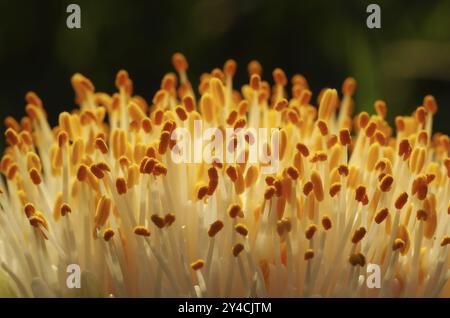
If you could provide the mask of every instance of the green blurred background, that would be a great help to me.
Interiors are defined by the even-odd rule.
[[[340,88],[345,76],[354,76],[358,83],[356,96],[357,110],[373,112],[373,101],[383,99],[388,103],[390,121],[397,115],[409,113],[420,104],[424,95],[434,94],[440,106],[434,129],[449,134],[450,74],[450,0],[432,1],[319,1],[209,0],[187,1],[176,0],[156,1],[16,1],[0,0],[0,69],[2,73],[0,89],[0,120],[11,114],[17,118],[24,115],[24,93],[34,89],[43,100],[52,123],[56,122],[58,112],[74,108],[74,95],[70,85],[70,76],[75,72],[80,72],[91,78],[99,91],[113,92],[115,73],[122,68],[127,69],[135,84],[135,92],[149,100],[158,88],[162,75],[172,70],[171,55],[177,51],[184,52],[190,64],[189,75],[196,88],[201,73],[222,65],[227,58],[234,58],[238,63],[237,84],[248,82],[246,66],[251,59],[258,59],[263,65],[265,78],[272,80],[271,72],[274,67],[282,67],[289,76],[299,72],[307,78],[315,95],[323,86]],[[81,5],[82,28],[70,30],[66,26],[66,7],[70,2]],[[372,2],[380,4],[382,28],[371,30],[366,27],[366,6]]]

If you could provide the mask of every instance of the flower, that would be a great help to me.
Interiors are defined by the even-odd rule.
[[[71,81],[79,108],[59,115],[58,127],[51,128],[41,99],[31,91],[26,96],[26,116],[19,122],[9,116],[5,121],[8,146],[0,163],[4,179],[0,183],[0,296],[48,297],[243,297],[380,296],[385,297],[450,296],[444,287],[449,277],[449,252],[450,142],[448,136],[432,132],[432,123],[437,107],[435,99],[427,95],[413,114],[396,118],[396,135],[385,119],[387,107],[383,101],[375,101],[375,115],[364,112],[352,117],[355,80],[349,77],[343,83],[341,97],[335,89],[323,89],[317,97],[317,107],[313,106],[312,93],[304,76],[294,75],[291,80],[292,93],[287,92],[288,79],[282,69],[273,70],[274,86],[262,80],[262,66],[254,60],[248,66],[249,82],[238,91],[232,89],[237,63],[229,59],[222,68],[203,74],[196,94],[187,76],[188,64],[184,56],[178,52],[171,60],[178,74],[167,73],[150,105],[141,97],[133,94],[133,83],[125,70],[118,71],[115,83],[118,91],[111,95],[96,90],[92,82],[81,74],[75,74]],[[210,163],[175,163],[169,154],[178,143],[170,137],[178,126],[193,132],[196,120],[202,120],[207,128],[279,128],[279,169],[275,174],[261,174],[263,163],[231,163],[214,160]],[[66,268],[75,263],[81,270],[81,288],[69,289]],[[370,268],[380,268],[379,286],[371,289],[366,281]],[[276,151],[265,143],[266,152]],[[247,148],[254,139],[247,137]]]

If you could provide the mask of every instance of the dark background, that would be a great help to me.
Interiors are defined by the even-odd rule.
[[[81,72],[92,80],[99,91],[113,92],[115,75],[120,68],[128,70],[135,85],[135,92],[149,100],[159,87],[162,76],[172,70],[171,57],[174,52],[182,51],[190,63],[189,75],[196,88],[201,73],[223,65],[226,59],[233,58],[238,62],[237,84],[248,82],[246,66],[251,59],[258,59],[263,65],[265,79],[272,81],[271,73],[274,67],[282,67],[289,77],[298,72],[307,77],[314,94],[324,86],[340,88],[343,80],[350,75],[355,77],[358,83],[356,98],[358,112],[364,110],[372,112],[375,99],[384,99],[388,105],[390,122],[397,115],[412,112],[422,101],[423,95],[432,94],[437,98],[439,110],[434,129],[448,134],[450,130],[448,126],[450,99],[450,1],[363,1],[359,0],[327,1],[202,0],[196,1],[173,0],[159,1],[110,1],[106,0],[74,1],[16,1],[0,0],[0,120],[11,114],[18,119],[24,115],[24,93],[34,89],[43,100],[51,121],[55,124],[58,112],[75,108],[70,76],[75,72]],[[366,6],[372,2],[381,5],[382,28],[370,30],[366,25]],[[66,7],[70,2],[81,5],[81,29],[70,30],[66,26]]]

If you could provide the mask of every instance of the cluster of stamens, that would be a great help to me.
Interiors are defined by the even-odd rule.
[[[262,79],[262,66],[254,60],[248,65],[249,83],[238,91],[232,86],[237,63],[229,59],[222,68],[202,75],[198,89],[193,88],[187,76],[188,63],[182,54],[176,53],[172,61],[177,73],[166,73],[151,103],[133,93],[133,82],[123,69],[116,76],[117,92],[111,95],[96,91],[92,82],[79,73],[71,78],[79,109],[59,114],[58,126],[51,128],[41,99],[33,92],[26,94],[26,116],[19,122],[9,116],[5,121],[7,148],[1,161],[0,202],[0,292],[21,297],[62,297],[81,296],[104,297],[246,297],[379,296],[384,297],[449,296],[447,281],[449,277],[450,143],[448,136],[431,131],[437,104],[431,95],[410,115],[395,118],[396,134],[386,121],[387,106],[382,100],[375,101],[375,115],[363,112],[353,117],[355,80],[349,77],[343,83],[341,97],[335,89],[323,89],[314,102],[306,78],[295,74],[289,83],[284,71],[278,68],[273,71],[273,86]],[[174,163],[170,154],[177,142],[170,137],[178,126],[194,132],[196,120],[204,121],[204,128],[279,128],[279,167],[276,173],[264,176],[261,163],[229,163],[214,159],[211,163]],[[66,267],[76,263],[81,269],[81,289],[68,289]],[[369,263],[380,266],[380,288],[367,288],[365,279]]]

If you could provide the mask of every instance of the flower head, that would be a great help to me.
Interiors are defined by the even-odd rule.
[[[50,127],[42,100],[33,92],[26,95],[26,116],[19,122],[10,117],[5,120],[7,147],[0,164],[4,178],[0,182],[0,296],[116,296],[257,297],[350,296],[445,296],[444,287],[449,276],[448,266],[450,174],[449,137],[432,131],[432,123],[438,106],[432,96],[427,96],[413,114],[396,118],[396,133],[384,119],[388,109],[384,101],[375,101],[375,115],[364,112],[353,117],[355,80],[350,77],[344,81],[341,94],[335,89],[323,89],[314,103],[306,78],[296,74],[290,80],[282,69],[274,69],[271,83],[262,79],[262,66],[254,60],[248,66],[249,82],[238,91],[232,85],[237,66],[234,60],[227,61],[223,68],[202,75],[197,89],[192,86],[187,76],[188,62],[182,54],[176,53],[171,60],[178,74],[168,73],[163,77],[160,88],[149,103],[133,93],[133,83],[126,71],[118,71],[115,83],[118,91],[111,95],[97,91],[91,80],[77,73],[71,79],[79,109],[60,113],[57,127]],[[178,127],[184,127],[199,142],[198,119],[205,125],[200,130],[215,127],[219,130],[266,127],[279,129],[279,149],[264,143],[267,157],[279,150],[279,169],[267,176],[261,172],[267,162],[250,163],[248,151],[258,136],[246,135],[242,154],[243,162],[231,163],[221,160],[215,148],[213,161],[197,163],[175,163],[171,155],[179,146],[172,136]],[[381,267],[380,289],[368,289],[362,277],[370,263]],[[68,264],[78,264],[82,270],[80,290],[70,290],[66,284]],[[234,139],[224,147],[235,150],[239,141]]]

